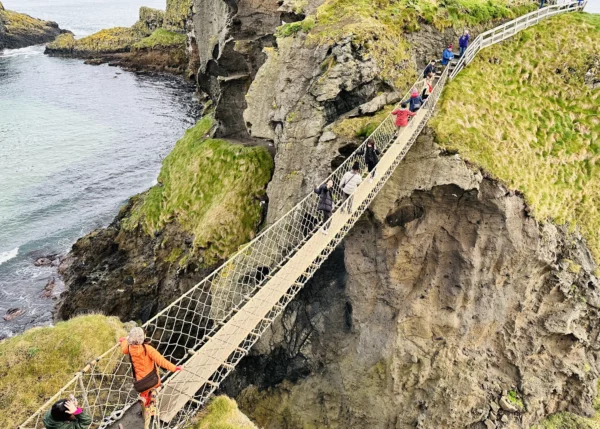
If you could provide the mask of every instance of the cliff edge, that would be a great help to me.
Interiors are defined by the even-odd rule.
[[[16,49],[38,44],[50,42],[63,32],[55,22],[37,19],[30,16],[5,9],[0,1],[0,50],[5,49]]]

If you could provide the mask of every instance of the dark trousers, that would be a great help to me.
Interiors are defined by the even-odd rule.
[[[375,173],[375,168],[377,164],[378,163],[368,162],[367,163],[367,168],[369,173],[371,173],[371,177],[374,177]]]
[[[330,219],[332,215],[333,214],[329,211],[322,210],[323,218],[323,228],[324,230],[328,230],[330,225]]]
[[[460,57],[462,57],[464,53],[467,49],[467,47],[460,47]]]

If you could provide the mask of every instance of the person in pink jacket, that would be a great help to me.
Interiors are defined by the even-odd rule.
[[[408,110],[408,106],[406,102],[402,103],[400,108],[393,111],[392,115],[396,116],[395,123],[396,127],[406,127],[408,124],[408,118],[416,115],[416,113]]]

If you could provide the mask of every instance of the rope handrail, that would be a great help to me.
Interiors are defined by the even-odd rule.
[[[185,371],[167,378],[163,375],[165,383],[158,396],[159,419],[154,420],[154,429],[181,428],[208,399],[249,350],[331,253],[370,204],[404,157],[429,119],[448,79],[452,79],[485,47],[503,40],[549,16],[584,9],[586,2],[574,1],[564,5],[552,5],[522,16],[483,33],[476,37],[455,65],[444,69],[433,90],[409,126],[397,132],[393,117],[390,113],[374,131],[322,184],[333,181],[335,206],[329,228],[331,236],[318,233],[321,226],[317,209],[317,195],[309,193],[274,223],[241,248],[218,268],[143,325],[148,336],[166,358],[179,364],[185,362]],[[116,345],[88,365],[19,427],[23,429],[43,429],[42,416],[50,405],[68,392],[83,397],[86,410],[93,418],[95,427],[106,428],[123,416],[124,412],[137,401],[133,390],[129,360],[122,357],[120,346]],[[358,162],[362,172],[366,169],[364,150],[370,139],[383,154],[376,168],[377,176],[373,181],[365,180],[356,190],[351,199],[342,204],[341,178],[353,163]],[[411,90],[400,100],[407,100]],[[413,88],[422,81],[421,76]],[[347,214],[341,208],[349,209]]]

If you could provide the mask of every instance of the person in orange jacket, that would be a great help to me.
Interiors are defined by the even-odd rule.
[[[139,381],[150,375],[153,370],[159,375],[157,366],[172,372],[181,371],[183,366],[177,366],[166,359],[153,347],[146,340],[144,330],[139,327],[135,327],[130,332],[127,338],[120,338],[122,354],[129,355],[132,363],[135,380]],[[151,419],[156,415],[156,401],[157,389],[160,385],[160,375],[158,376],[156,385],[140,393],[140,404],[142,408],[142,415],[144,419],[144,429],[149,428]]]

